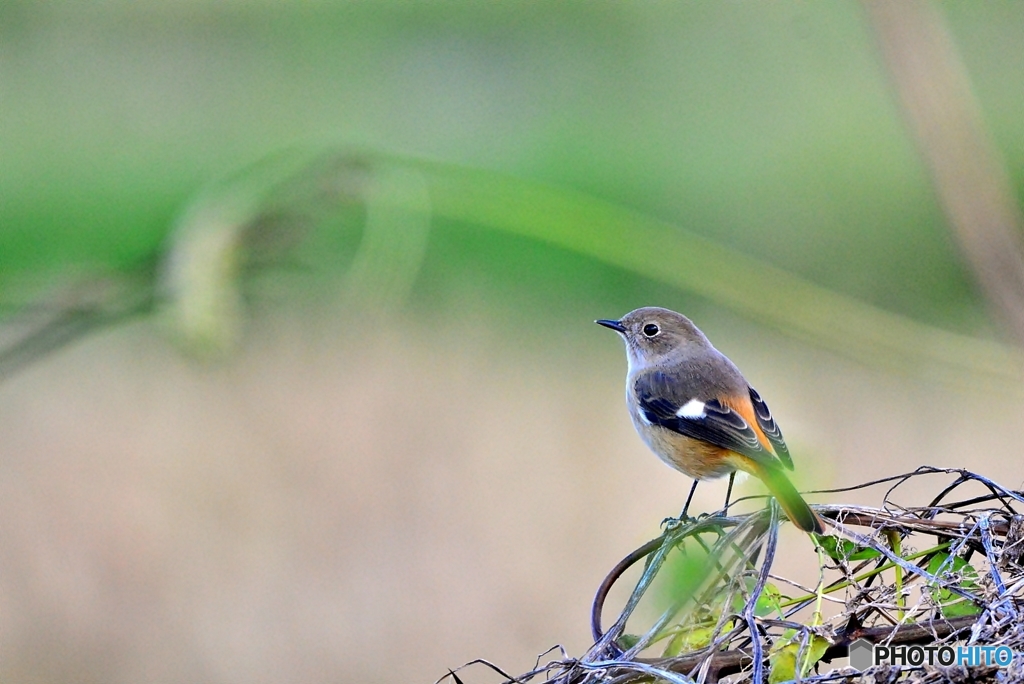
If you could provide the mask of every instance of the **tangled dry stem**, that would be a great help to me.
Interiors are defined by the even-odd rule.
[[[805,587],[772,571],[778,549],[779,512],[774,502],[762,511],[738,516],[716,515],[666,523],[663,534],[631,553],[612,569],[598,590],[592,610],[593,647],[576,659],[558,648],[540,656],[536,669],[515,677],[484,661],[474,661],[443,677],[460,684],[470,664],[487,667],[509,682],[547,681],[562,684],[614,684],[659,680],[676,684],[707,684],[726,678],[735,683],[780,681],[778,673],[769,679],[777,657],[789,648],[793,678],[808,683],[839,681],[878,684],[899,680],[921,682],[1024,681],[1024,666],[1017,655],[1009,667],[876,666],[864,671],[826,667],[835,659],[847,656],[850,643],[862,638],[881,645],[924,644],[1007,645],[1017,654],[1024,653],[1024,565],[1024,495],[967,470],[923,467],[912,472],[836,491],[886,486],[880,507],[824,505],[814,507],[833,529],[816,543],[820,569],[818,587]],[[643,634],[627,634],[626,625],[660,573],[680,572],[667,562],[673,554],[689,559],[685,584]],[[644,560],[643,572],[613,624],[606,631],[601,625],[608,592],[629,568]],[[938,477],[944,485],[926,506],[903,506],[895,498],[907,482]],[[555,651],[560,657],[541,663]],[[795,596],[782,595],[779,585]]]

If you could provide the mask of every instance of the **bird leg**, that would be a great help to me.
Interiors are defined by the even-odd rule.
[[[736,475],[736,471],[732,471],[734,472],[730,473],[728,485],[727,492],[723,509],[723,513],[727,515],[728,507],[729,505],[734,482]]]
[[[679,517],[679,521],[684,521],[688,519],[687,512],[699,480],[695,479],[694,480],[687,498],[683,509]]]

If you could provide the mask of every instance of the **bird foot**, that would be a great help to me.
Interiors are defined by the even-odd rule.
[[[684,512],[679,517],[666,517],[661,522],[661,527],[668,529],[689,524],[696,522],[698,518],[691,517]]]

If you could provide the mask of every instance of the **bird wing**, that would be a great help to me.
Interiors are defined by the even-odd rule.
[[[770,442],[776,455],[787,469],[793,470],[793,464],[792,459],[779,427],[775,422],[767,405],[760,396],[757,391],[750,387],[749,392],[758,424],[761,430]]]
[[[646,421],[685,436],[701,440],[746,456],[763,465],[778,467],[779,462],[770,451],[763,446],[756,432],[742,415],[718,398],[702,400],[698,397],[681,396],[682,386],[678,379],[659,370],[638,375],[634,382],[639,410]]]

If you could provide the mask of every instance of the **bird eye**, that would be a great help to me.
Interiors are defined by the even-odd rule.
[[[660,330],[659,326],[653,323],[649,323],[643,326],[642,332],[646,336],[651,338],[659,334]]]

